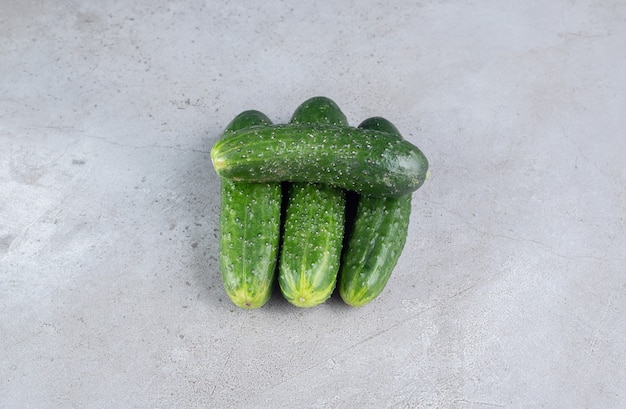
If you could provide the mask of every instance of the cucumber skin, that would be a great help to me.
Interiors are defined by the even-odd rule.
[[[294,112],[290,121],[291,124],[322,124],[344,126],[348,125],[347,117],[345,115],[334,101],[326,97],[318,96],[309,99],[300,104]]]
[[[362,306],[372,301],[382,292],[388,281],[405,245],[411,213],[411,193],[398,197],[373,197],[359,196],[356,214],[343,256],[341,269],[339,275],[339,293],[345,303],[352,306]],[[387,132],[401,139],[401,135],[395,126],[386,119],[379,117],[375,117],[364,120],[359,126],[365,129],[374,129]]]
[[[279,248],[282,191],[280,183],[262,183],[240,182],[221,178],[220,241],[220,252],[219,261],[223,284],[226,292],[233,303],[241,308],[254,309],[263,306],[270,298],[273,288]],[[237,115],[227,127],[225,132],[263,124],[268,125],[272,122],[263,114],[258,111],[250,110]]]
[[[313,124],[286,124],[288,125],[256,126],[228,133],[212,147],[211,157],[215,171],[222,177],[238,180],[273,182],[284,181],[322,183],[372,196],[402,196],[418,189],[424,182],[428,168],[428,161],[420,149],[406,141],[386,132],[335,125]]]
[[[317,187],[303,183],[293,183],[289,189],[279,270],[279,283],[283,296],[292,304],[299,307],[313,307],[322,303],[330,297],[336,285],[341,253],[341,245],[343,240],[345,199],[343,190],[329,189],[322,186]]]
[[[287,301],[296,306],[306,308],[317,306],[329,298],[336,286],[336,282],[341,259],[341,251],[345,222],[345,192],[340,189],[325,185],[296,182],[289,186],[282,247],[280,256],[278,281],[283,295]],[[291,124],[324,124],[347,125],[347,119],[338,106],[331,100],[325,97],[313,97],[299,105],[291,119]]]

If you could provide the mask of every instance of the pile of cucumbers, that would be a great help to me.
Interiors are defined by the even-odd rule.
[[[314,97],[304,102],[297,108],[288,124],[273,124],[267,116],[256,110],[244,111],[232,120],[211,150],[212,164],[221,181],[220,250],[219,262],[225,291],[235,305],[248,309],[260,308],[269,300],[276,280],[285,299],[297,307],[314,307],[329,299],[336,286],[345,304],[361,307],[376,298],[386,285],[405,244],[411,209],[411,194],[425,182],[429,163],[421,150],[404,139],[392,123],[381,117],[368,118],[357,127],[349,126],[346,117],[334,101],[325,97]]]

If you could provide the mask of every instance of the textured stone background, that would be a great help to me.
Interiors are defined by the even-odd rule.
[[[298,2],[294,1],[5,1],[0,12],[0,408],[349,408],[621,408],[626,406],[625,342],[626,288],[626,135],[626,7],[622,1],[403,1]],[[431,178],[413,196],[413,212],[407,245],[385,292],[373,303],[360,309],[347,308],[337,296],[311,311],[293,308],[277,293],[262,310],[242,311],[232,305],[222,290],[217,261],[218,182],[207,153],[228,122],[243,109],[260,109],[276,122],[286,122],[299,103],[316,94],[334,98],[353,125],[374,114],[387,117],[431,159]]]

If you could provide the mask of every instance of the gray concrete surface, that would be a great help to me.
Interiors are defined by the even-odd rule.
[[[185,1],[4,1],[0,12],[0,408],[626,408],[626,258],[626,166],[626,7],[624,1],[492,1],[408,2]],[[316,94],[334,98],[354,126],[368,116],[383,115],[395,123],[407,139],[421,147],[431,160],[431,178],[414,196],[408,242],[386,290],[373,304],[357,309],[346,307],[337,296],[316,309],[304,310],[289,306],[278,294],[261,310],[243,311],[231,305],[221,286],[217,260],[218,182],[207,153],[226,124],[243,109],[260,109],[276,122],[285,122],[299,103]]]

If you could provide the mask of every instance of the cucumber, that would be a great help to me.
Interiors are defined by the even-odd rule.
[[[268,301],[272,293],[279,248],[282,189],[280,183],[260,183],[232,181],[221,177],[220,242],[220,252],[219,261],[223,284],[226,292],[233,303],[241,308],[252,309],[261,307]],[[251,110],[243,112],[234,118],[224,131],[227,133],[252,126],[272,124],[268,117],[258,111]]]
[[[420,149],[408,142],[386,132],[338,125],[310,124],[284,124],[268,126],[256,126],[228,133],[212,147],[211,157],[214,168],[218,175],[235,180],[263,182],[277,182],[282,181],[320,183],[373,196],[402,196],[418,189],[424,182],[428,168],[428,161]]]
[[[300,104],[294,112],[290,121],[290,124],[307,124],[311,125],[316,124],[320,124],[346,126],[348,125],[347,117],[345,115],[334,101],[326,97],[320,96],[313,97]]]
[[[292,304],[299,307],[313,307],[322,303],[330,297],[335,287],[340,262],[345,220],[345,192],[340,189],[325,185],[296,182],[289,186],[284,226],[283,241],[280,254],[278,280],[283,296]],[[347,125],[347,118],[333,101],[324,97],[314,97],[301,104],[294,113],[291,120],[291,124],[326,124]]]
[[[338,287],[341,298],[350,306],[362,306],[372,301],[382,292],[388,281],[405,244],[411,211],[411,193],[398,197],[376,197],[358,196],[357,201],[357,209],[349,237],[343,254]],[[400,140],[402,138],[396,127],[386,119],[378,117],[373,117],[362,122],[359,127],[365,129],[373,129],[386,132]]]

